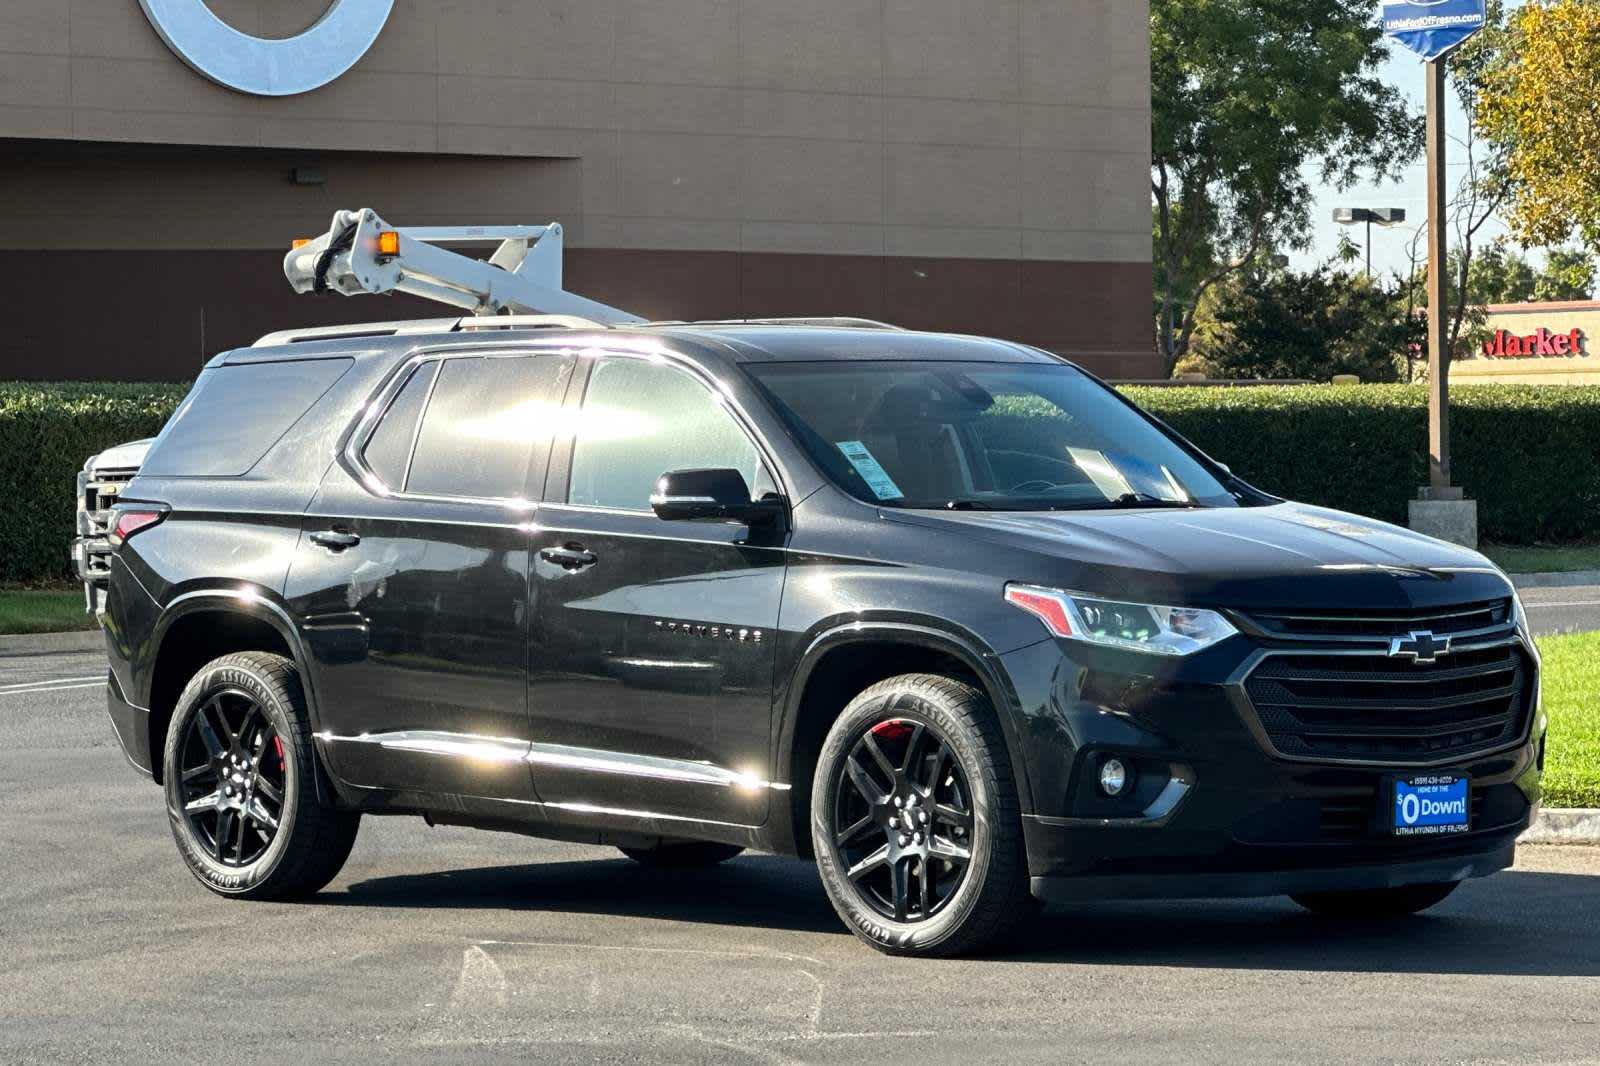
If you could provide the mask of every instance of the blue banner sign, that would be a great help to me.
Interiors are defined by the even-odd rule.
[[[1483,28],[1488,19],[1484,9],[1485,0],[1391,0],[1383,5],[1383,32],[1428,61],[1437,59]]]

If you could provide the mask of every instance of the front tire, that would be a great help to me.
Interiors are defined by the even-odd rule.
[[[359,814],[323,807],[318,800],[310,721],[298,672],[289,659],[262,651],[230,654],[205,665],[190,681],[178,700],[167,734],[163,766],[169,820],[179,852],[195,877],[210,890],[225,896],[254,899],[283,899],[312,895],[335,877],[351,851],[359,824]]]
[[[1458,887],[1459,882],[1414,885],[1376,890],[1293,894],[1290,898],[1301,907],[1323,916],[1343,919],[1366,920],[1400,917],[1419,913],[1443,901]]]
[[[1010,761],[993,707],[979,690],[947,677],[911,673],[888,679],[866,689],[847,706],[825,738],[815,773],[811,804],[812,838],[822,880],[837,913],[857,936],[885,954],[947,956],[975,951],[1001,940],[1032,913],[1018,799]]]

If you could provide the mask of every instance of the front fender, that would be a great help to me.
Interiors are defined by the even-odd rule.
[[[934,650],[960,661],[976,676],[995,710],[1013,769],[1023,813],[1034,812],[1030,778],[1024,754],[1018,695],[995,652],[978,636],[941,619],[865,618],[820,625],[808,634],[786,684],[775,700],[778,711],[774,767],[789,767],[794,757],[798,718],[806,687],[819,663],[830,652],[850,644],[891,642]],[[775,822],[772,828],[776,850],[792,850],[798,843],[798,833],[791,817],[789,826]]]

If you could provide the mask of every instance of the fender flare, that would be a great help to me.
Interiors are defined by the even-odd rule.
[[[154,651],[152,663],[158,661],[168,632],[176,621],[195,614],[210,613],[244,615],[267,623],[282,637],[289,648],[299,674],[314,729],[320,729],[320,716],[313,677],[308,665],[310,661],[292,616],[264,590],[257,587],[195,589],[176,596],[164,606],[151,640]]]
[[[794,755],[795,728],[804,692],[817,665],[828,652],[850,644],[890,641],[919,646],[951,655],[972,670],[994,708],[1014,773],[1020,807],[1024,815],[1034,811],[1031,782],[1019,728],[1018,697],[995,652],[973,634],[921,623],[893,620],[863,620],[836,625],[817,634],[800,654],[783,694],[777,729],[774,774],[784,774]],[[775,843],[792,851],[801,843],[791,811],[787,826],[773,825]],[[788,835],[789,841],[776,839]]]

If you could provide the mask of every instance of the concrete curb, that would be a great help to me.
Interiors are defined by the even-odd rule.
[[[1516,588],[1523,589],[1571,587],[1600,585],[1600,569],[1579,571],[1508,575]]]
[[[104,648],[104,635],[98,628],[89,631],[0,636],[0,657],[100,650]]]
[[[1544,808],[1536,822],[1518,839],[1521,844],[1600,844],[1600,809],[1592,808],[1564,809],[1556,808]]]

